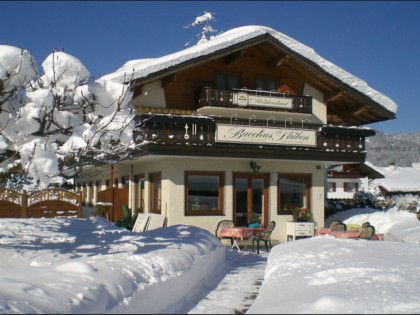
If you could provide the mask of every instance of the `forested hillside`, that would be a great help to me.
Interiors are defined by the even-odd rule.
[[[376,166],[387,166],[391,162],[395,162],[396,166],[405,167],[410,166],[414,163],[420,162],[420,132],[410,133],[385,133],[376,130],[376,136],[366,138],[366,144],[367,156],[366,160]]]

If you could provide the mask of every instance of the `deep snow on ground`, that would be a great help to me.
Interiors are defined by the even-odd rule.
[[[414,214],[393,209],[382,211],[367,209],[354,209],[339,214],[346,223],[360,223],[368,221],[376,227],[378,233],[384,234],[385,241],[373,241],[336,239],[330,236],[321,236],[275,245],[270,253],[253,253],[248,250],[239,253],[223,244],[208,231],[192,226],[179,225],[162,228],[143,233],[134,233],[118,227],[101,218],[77,219],[0,219],[0,313],[231,313],[420,313],[420,247],[420,224]]]

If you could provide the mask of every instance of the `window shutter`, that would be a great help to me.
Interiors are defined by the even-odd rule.
[[[358,192],[359,190],[359,183],[355,183],[355,191]]]
[[[348,183],[345,182],[344,185],[344,191],[347,192],[348,192]]]
[[[336,184],[334,181],[332,184],[332,188],[333,192],[336,192]]]

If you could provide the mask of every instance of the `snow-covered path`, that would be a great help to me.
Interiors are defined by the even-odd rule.
[[[191,309],[185,311],[189,314],[244,314],[251,305],[258,294],[258,291],[264,279],[264,275],[267,262],[268,253],[260,250],[260,254],[253,253],[249,249],[238,253],[234,250],[227,247],[226,256],[226,264],[221,272],[213,278],[212,283],[208,283],[208,294]]]

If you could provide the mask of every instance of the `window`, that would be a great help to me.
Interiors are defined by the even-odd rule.
[[[354,182],[345,182],[344,185],[344,191],[347,192],[357,192],[358,190],[358,183]]]
[[[150,189],[150,212],[154,213],[161,214],[161,173],[152,173],[149,175]]]
[[[186,194],[185,215],[206,215],[223,214],[223,203],[224,173],[220,172],[185,172],[185,179]]]
[[[145,180],[144,175],[135,175],[134,178],[134,197],[135,199],[134,204],[134,208],[136,212],[144,213],[145,202],[144,204],[145,199]]]
[[[328,182],[328,192],[336,192],[336,183],[334,182]]]
[[[301,208],[306,208],[310,209],[311,206],[310,201],[310,195],[311,175],[303,174],[279,174],[278,183],[278,214],[291,214],[291,209],[298,207]]]
[[[216,88],[223,89],[229,89],[238,88],[239,86],[239,74],[229,73],[217,73],[216,76]]]
[[[121,177],[121,184],[122,188],[126,188],[128,191],[129,187],[129,183],[130,183],[127,177]]]
[[[256,83],[256,88],[259,89],[266,91],[275,91],[277,88],[278,84],[276,79],[264,77],[258,77]]]

